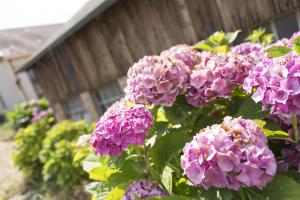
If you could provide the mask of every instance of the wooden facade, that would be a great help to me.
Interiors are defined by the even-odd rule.
[[[236,29],[240,29],[253,27],[263,23],[274,17],[283,15],[293,11],[300,7],[300,0],[120,0],[58,45],[51,49],[46,54],[30,67],[34,70],[39,82],[45,93],[53,105],[64,101],[70,97],[77,96],[81,93],[97,88],[102,85],[125,75],[129,67],[137,60],[145,55],[155,54],[176,44],[183,43],[192,44],[204,38],[213,32],[218,30],[231,31]]]

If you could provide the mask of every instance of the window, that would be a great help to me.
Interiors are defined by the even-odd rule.
[[[297,14],[293,13],[292,14],[284,16],[274,20],[276,31],[277,32],[277,36],[279,39],[284,38],[289,38],[294,32],[298,31],[299,27],[298,26],[296,15]]]
[[[115,81],[103,86],[95,91],[95,97],[97,105],[99,109],[102,113],[112,104],[116,101],[120,99],[123,95],[123,91],[121,90],[119,85],[117,81]]]
[[[91,117],[89,115],[86,111],[83,104],[82,103],[79,97],[76,97],[69,100],[65,103],[65,107],[68,117],[72,119],[73,120],[77,120],[86,119],[87,121],[91,121]]]

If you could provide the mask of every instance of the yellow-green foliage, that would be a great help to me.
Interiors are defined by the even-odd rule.
[[[78,147],[76,144],[79,137],[80,136],[91,132],[91,126],[87,126],[85,121],[80,121],[74,122],[68,121],[64,121],[59,123],[54,126],[48,131],[47,135],[43,141],[42,150],[39,155],[40,159],[43,164],[42,174],[44,181],[48,182],[50,186],[58,187],[62,187],[67,188],[79,184],[85,176],[85,174],[82,169],[81,164],[82,159],[72,161],[76,153],[84,148],[88,149],[88,147]]]
[[[20,129],[17,134],[15,140],[15,148],[13,152],[13,158],[14,164],[18,166],[25,175],[29,178],[33,180],[40,177],[41,174],[42,164],[39,159],[39,153],[42,148],[42,142],[46,135],[47,130],[50,128],[49,121],[50,119],[46,118],[34,124],[29,125],[24,129]]]

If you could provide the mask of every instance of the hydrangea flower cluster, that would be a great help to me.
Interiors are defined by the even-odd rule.
[[[193,47],[185,44],[181,44],[171,47],[170,49],[163,51],[160,55],[161,57],[170,59],[171,60],[180,60],[184,62],[189,68],[192,68],[199,63],[200,63],[201,59],[201,55],[200,52],[196,51]]]
[[[291,52],[281,57],[275,58],[265,58],[258,64],[251,69],[248,76],[245,80],[243,86],[246,92],[251,93],[253,88],[256,90],[252,97],[255,102],[262,102],[263,108],[264,110],[271,106],[271,113],[275,114],[279,114],[287,116],[291,116],[300,113],[300,56],[294,52]]]
[[[133,65],[128,72],[127,86],[124,91],[130,100],[136,103],[145,104],[151,104],[167,106],[172,106],[176,99],[177,95],[185,92],[189,71],[194,65],[200,62],[200,54],[190,46],[186,45],[179,45],[173,47],[166,51],[162,52],[160,56],[146,56]]]
[[[97,123],[90,140],[90,144],[96,151],[100,155],[120,156],[123,150],[127,148],[129,144],[142,145],[144,144],[145,137],[149,133],[147,129],[151,127],[153,120],[153,116],[145,107],[141,105],[127,106],[125,101],[123,100],[112,105],[100,119]]]
[[[250,187],[264,187],[272,178],[276,172],[276,162],[273,154],[267,145],[267,140],[259,127],[253,121],[240,118],[225,117],[222,124],[210,126],[200,131],[200,133],[196,135],[190,143],[187,143],[183,150],[183,154],[181,157],[181,166],[184,171],[184,173],[194,185],[207,189],[212,186],[220,188],[227,188],[237,190],[244,185]]]
[[[138,198],[141,199],[152,197],[154,197],[165,196],[169,194],[165,191],[159,186],[147,180],[140,180],[136,181],[127,187],[126,191],[124,195],[121,199],[122,200],[134,200]]]
[[[263,48],[260,44],[249,42],[245,42],[238,45],[232,47],[231,50],[232,53],[242,55],[249,55],[254,58],[262,55],[263,53]]]
[[[198,106],[205,105],[209,101],[216,98],[220,97],[224,98],[229,97],[231,92],[234,88],[242,83],[247,75],[248,71],[251,69],[252,65],[250,61],[246,56],[228,53],[228,54],[221,53],[217,53],[201,52],[202,60],[199,64],[195,66],[191,72],[186,94],[187,100],[188,103],[194,106]]]

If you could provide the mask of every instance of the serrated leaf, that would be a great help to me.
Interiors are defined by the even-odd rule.
[[[163,171],[162,174],[161,180],[165,187],[167,189],[169,193],[172,193],[172,183],[173,185],[172,178],[173,178],[172,175],[173,170],[170,167],[166,166]]]
[[[126,191],[117,187],[115,188],[109,193],[105,196],[104,200],[117,200],[121,199],[125,192]]]
[[[187,130],[183,128],[178,128],[180,129],[172,129],[164,136],[158,139],[157,140],[153,147],[151,148],[150,153],[151,158],[157,170],[161,173],[164,168],[167,164],[173,157],[177,155],[178,156],[180,150],[184,147],[185,143],[189,141],[191,138],[188,134]]]
[[[300,53],[300,36],[294,39],[294,49],[299,55]]]
[[[260,38],[264,35],[265,31],[266,30],[262,28],[258,28],[260,29],[253,30],[251,34],[245,39],[247,41],[251,41],[253,43],[260,43]]]
[[[194,48],[197,49],[204,50],[208,51],[213,52],[215,51],[214,46],[210,43],[204,40],[203,40],[199,42],[194,45]]]
[[[274,35],[270,33],[271,34],[264,34],[261,38],[261,42],[263,46],[266,46],[271,44],[273,40]]]
[[[260,104],[254,102],[252,98],[250,97],[246,97],[240,98],[242,97],[237,97],[233,100],[236,101],[237,101],[238,105],[237,110],[234,114],[235,117],[237,117],[241,116],[246,119],[263,119],[269,115],[269,111],[262,111],[261,106]]]
[[[190,198],[182,196],[176,195],[172,195],[170,196],[157,197],[151,198],[147,198],[147,200],[190,200]]]
[[[216,45],[223,45],[225,42],[225,33],[223,31],[219,31],[214,33],[207,39],[207,40],[212,43]]]
[[[110,177],[110,176],[118,171],[117,169],[112,169],[107,166],[98,166],[100,167],[96,167],[92,169],[89,173],[89,178],[94,180],[101,181],[107,181],[108,177]]]
[[[266,51],[268,55],[269,56],[273,58],[278,57],[280,57],[290,52],[292,50],[288,47],[284,46],[275,46],[268,48]]]
[[[215,52],[225,53],[229,52],[230,48],[228,45],[219,45],[221,46],[216,46],[215,48]]]
[[[141,170],[142,170],[136,162],[132,159],[127,159],[123,164],[119,171],[113,174],[108,178],[107,183],[109,186],[114,187],[118,186],[122,184],[127,183],[132,180],[134,180],[142,178]]]
[[[230,44],[235,41],[235,40],[240,32],[242,31],[240,30],[238,30],[234,32],[229,32],[225,33],[225,36],[226,44]]]
[[[247,189],[252,191],[247,193],[254,198],[251,199],[259,199],[282,200],[280,199],[289,200],[294,200],[299,199],[300,193],[300,184],[296,182],[293,178],[286,176],[280,175],[276,175],[270,183],[265,187],[261,189],[262,190],[258,189],[247,188]],[[254,194],[255,192],[256,196],[260,196],[262,198],[253,197],[253,192]]]

